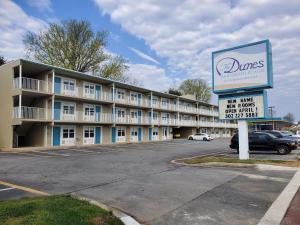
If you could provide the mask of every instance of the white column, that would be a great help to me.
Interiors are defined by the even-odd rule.
[[[22,110],[21,112],[22,108],[22,95],[19,95],[19,113],[18,117],[21,118],[22,114]]]
[[[19,65],[19,89],[23,88],[22,87],[22,65]]]
[[[112,114],[113,118],[113,124],[114,128],[116,124],[115,125],[116,121],[116,116],[115,101],[115,83],[113,83],[112,86],[113,94],[112,92],[113,107],[113,111],[112,112],[113,116]]]
[[[52,71],[52,93],[54,93],[55,79],[55,73],[53,69]]]
[[[153,94],[151,91],[150,96],[150,100],[151,114],[151,126],[154,127],[153,120]]]
[[[238,120],[238,124],[239,148],[239,159],[244,160],[249,159],[249,150],[248,133],[248,125],[246,120]]]

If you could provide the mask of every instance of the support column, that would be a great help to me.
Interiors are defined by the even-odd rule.
[[[239,149],[239,159],[244,160],[249,159],[249,150],[248,133],[248,125],[246,120],[238,120],[238,125]]]
[[[19,89],[22,89],[22,65],[19,65]]]
[[[112,111],[113,121],[113,127],[117,126],[116,125],[116,117],[115,102],[115,83],[113,83],[112,86],[112,90],[113,94],[112,92],[113,107]]]
[[[19,110],[18,115],[19,119],[21,119],[22,113],[22,96],[20,93],[19,98]]]
[[[154,127],[153,120],[153,110],[154,112],[153,107],[153,94],[154,93],[150,92],[150,99],[151,113],[151,127]]]

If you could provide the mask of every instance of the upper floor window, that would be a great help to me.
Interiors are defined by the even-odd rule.
[[[84,86],[84,90],[86,95],[95,95],[95,85],[90,83],[85,83]]]
[[[88,116],[94,116],[95,112],[95,109],[93,105],[85,105],[84,110],[85,115]]]
[[[153,112],[153,120],[157,120],[158,118],[158,113],[157,112]]]
[[[69,91],[75,91],[75,80],[69,79],[63,79],[63,89]]]
[[[134,92],[131,92],[130,95],[130,100],[134,102],[137,102],[138,100],[138,94]]]
[[[162,106],[167,106],[168,104],[168,100],[166,99],[162,99],[161,104],[162,102]]]
[[[75,104],[73,103],[63,103],[63,114],[74,115],[75,113]]]
[[[138,114],[137,111],[131,111],[131,118],[134,119],[138,118]]]
[[[117,92],[117,99],[122,100],[126,99],[125,98],[125,91],[123,90],[118,89]]]
[[[123,109],[117,109],[117,117],[120,118],[125,118],[125,110]]]
[[[169,117],[169,114],[165,113],[163,113],[162,116],[162,120],[166,121]]]
[[[152,97],[152,104],[155,105],[156,105],[158,100],[157,97]]]

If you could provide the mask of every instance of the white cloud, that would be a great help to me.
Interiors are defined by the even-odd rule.
[[[157,60],[150,56],[144,53],[139,50],[132,47],[129,47],[130,51],[131,50],[139,56],[144,59],[152,62],[158,64],[160,64]]]
[[[143,84],[143,87],[153,90],[160,91],[166,91],[172,86],[177,86],[180,81],[180,79],[172,79],[166,75],[165,70],[154,65],[140,64],[128,64],[129,68],[129,70],[126,75],[131,79],[133,80],[137,80],[138,82]]]
[[[26,1],[30,6],[38,9],[39,11],[44,12],[53,12],[51,5],[51,0],[26,0]]]
[[[291,110],[300,120],[300,101],[299,94],[300,72],[300,44],[299,40],[300,32],[300,0],[291,0],[287,2],[280,0],[240,0],[236,2],[220,0],[193,0],[179,1],[167,0],[163,1],[151,0],[138,1],[132,0],[118,0],[114,1],[102,0],[94,0],[103,14],[109,14],[112,21],[121,25],[123,29],[139,38],[143,39],[156,54],[167,59],[167,66],[170,71],[178,71],[190,78],[202,78],[211,83],[211,51],[269,38],[273,46],[273,58],[275,89],[270,92],[270,104],[275,105],[281,116]],[[284,89],[289,91],[289,101],[294,103],[287,106],[280,93]]]
[[[0,54],[9,59],[19,58],[24,56],[24,47],[22,42],[23,36],[27,31],[35,32],[41,29],[43,29],[47,26],[45,22],[37,18],[32,17],[26,14],[18,5],[11,1],[7,0],[0,0],[0,28],[1,32],[0,39]]]

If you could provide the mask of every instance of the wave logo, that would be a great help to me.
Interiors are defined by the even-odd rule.
[[[218,75],[229,74],[234,73],[240,71],[244,71],[253,69],[262,68],[264,67],[264,60],[261,60],[253,62],[249,62],[244,64],[240,63],[237,59],[228,57],[226,58],[224,58],[218,61],[216,65],[216,70],[218,74]]]

